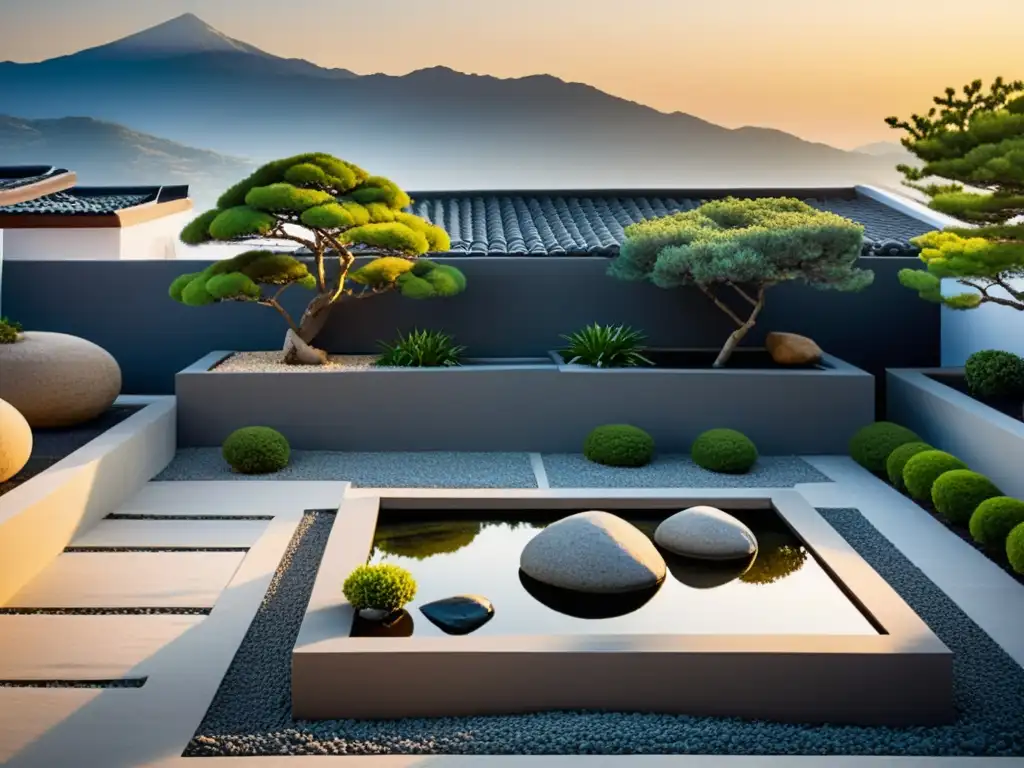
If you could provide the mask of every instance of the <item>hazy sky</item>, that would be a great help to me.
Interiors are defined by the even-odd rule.
[[[99,45],[190,10],[226,34],[276,54],[366,73],[400,74],[439,63],[461,71],[507,77],[544,73],[587,84],[665,111],[684,111],[725,126],[766,125],[845,148],[900,136],[882,123],[884,116],[928,109],[931,96],[976,78],[1024,78],[1024,0],[731,0],[310,0],[36,0],[0,0],[0,60],[35,61]]]

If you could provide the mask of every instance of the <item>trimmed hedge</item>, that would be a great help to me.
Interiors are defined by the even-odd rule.
[[[955,469],[944,473],[935,480],[931,490],[931,499],[937,511],[948,521],[957,525],[968,525],[975,511],[983,501],[1003,495],[1001,491],[985,476],[967,469]]]
[[[583,449],[584,456],[592,462],[613,467],[640,467],[649,463],[653,459],[655,447],[653,438],[645,431],[635,426],[623,424],[598,426],[586,438]]]
[[[1013,353],[997,350],[982,350],[971,355],[965,363],[965,379],[972,394],[982,397],[1009,397],[1024,396],[1024,358]]]
[[[909,459],[904,468],[903,475],[903,481],[908,494],[915,500],[921,502],[931,501],[932,488],[935,482],[942,474],[954,470],[967,469],[967,465],[963,462],[950,454],[942,451],[934,450],[919,453]]]
[[[236,471],[243,474],[267,474],[279,471],[288,465],[290,456],[290,446],[286,438],[279,432],[269,427],[254,426],[239,429],[229,435],[222,445],[222,455],[226,462]]]
[[[1024,574],[1024,523],[1015,527],[1010,533],[1007,539],[1006,548],[1006,552],[1009,563],[1015,572]]]
[[[886,462],[890,454],[897,448],[904,444],[921,442],[921,438],[911,430],[891,422],[883,421],[867,425],[858,431],[849,441],[849,452],[851,457],[863,467],[876,474],[883,474],[886,470]]]
[[[1020,525],[1024,525],[1024,501],[1004,496],[996,496],[980,502],[970,519],[969,529],[973,539],[984,546],[996,548],[1005,546],[1011,531]]]
[[[891,484],[900,491],[905,491],[903,480],[903,471],[907,462],[915,455],[927,451],[935,450],[932,446],[922,442],[914,442],[904,444],[893,450],[886,461],[886,473]]]
[[[742,433],[731,429],[713,429],[700,434],[691,446],[691,457],[698,466],[710,471],[728,474],[741,474],[749,472],[758,459],[758,451],[753,442]]]

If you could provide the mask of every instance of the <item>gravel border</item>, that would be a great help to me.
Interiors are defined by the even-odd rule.
[[[820,513],[892,585],[954,653],[955,697],[960,716],[953,725],[899,729],[840,726],[795,725],[727,719],[629,713],[554,712],[534,715],[380,721],[292,721],[290,714],[290,675],[291,653],[333,520],[332,516],[312,512],[303,519],[261,606],[185,756],[448,754],[715,754],[764,755],[1024,756],[1024,671],[855,509],[826,509]],[[360,695],[357,690],[339,695]]]
[[[69,546],[64,549],[63,554],[101,554],[136,553],[181,553],[185,552],[192,553],[244,553],[249,551],[250,547],[237,546],[211,547],[182,546],[178,547],[168,546],[138,546],[134,547],[102,546]]]
[[[268,373],[275,372],[309,374],[337,372],[343,370],[349,371],[374,369],[380,355],[329,355],[327,363],[323,365],[302,366],[288,365],[283,362],[284,351],[248,351],[232,353],[209,370],[218,373]]]
[[[134,607],[130,608],[0,608],[0,615],[51,615],[84,616],[174,615],[209,615],[213,609],[209,607],[196,607],[192,608],[184,607]]]
[[[350,452],[292,451],[290,465],[280,472],[269,475],[244,475],[233,472],[224,461],[219,448],[187,448],[179,450],[170,465],[156,477],[155,481],[235,480],[312,481],[351,481],[354,487],[407,488],[536,488],[537,484],[528,453],[443,452]]]
[[[251,515],[245,516],[237,515],[172,515],[113,513],[106,516],[103,520],[165,521],[272,521],[275,517],[271,515]]]
[[[662,455],[644,467],[634,468],[607,467],[590,461],[580,454],[543,454],[542,458],[550,487],[557,488],[789,488],[798,484],[832,482],[829,478],[801,458],[794,456],[780,456],[762,457],[747,475],[730,475],[711,472],[698,466],[686,455]]]
[[[110,680],[24,680],[0,681],[0,688],[78,688],[101,689],[135,689],[143,687],[148,678],[126,678]]]

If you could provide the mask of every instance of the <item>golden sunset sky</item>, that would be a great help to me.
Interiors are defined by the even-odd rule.
[[[715,0],[359,0],[148,0],[0,0],[0,60],[35,61],[98,45],[191,11],[224,33],[280,56],[305,58],[323,66],[342,67],[361,73],[401,74],[439,64],[465,72],[511,77],[542,73],[592,85],[604,91],[666,111],[683,111],[728,127],[768,126],[845,148],[882,140],[897,140],[900,134],[884,126],[884,116],[928,109],[932,96],[976,78],[1024,78],[1024,0]]]

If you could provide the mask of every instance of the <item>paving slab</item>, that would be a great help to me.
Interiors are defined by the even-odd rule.
[[[207,617],[191,615],[105,616],[2,615],[0,619],[0,680],[9,681],[47,680],[76,681],[114,680],[147,676],[147,660],[201,623]]]
[[[0,765],[8,765],[16,755],[29,745],[46,737],[62,722],[90,704],[102,695],[114,693],[132,695],[137,693],[139,689],[115,691],[100,689],[82,689],[0,688]],[[78,765],[89,765],[88,759],[83,759]],[[70,760],[64,765],[72,765]]]
[[[126,548],[155,547],[178,548],[198,548],[251,547],[266,529],[268,521],[238,519],[234,520],[164,520],[156,519],[134,520],[111,519],[103,520],[72,542],[72,547],[107,547]]]
[[[337,509],[348,486],[347,482],[325,481],[265,481],[255,480],[242,482],[226,481],[182,481],[150,482],[135,496],[117,510],[117,514],[192,516],[239,516],[272,515],[309,509]]]
[[[212,607],[242,561],[245,552],[120,553],[68,553],[60,555],[46,570],[14,596],[5,607],[24,608],[73,608]]]

